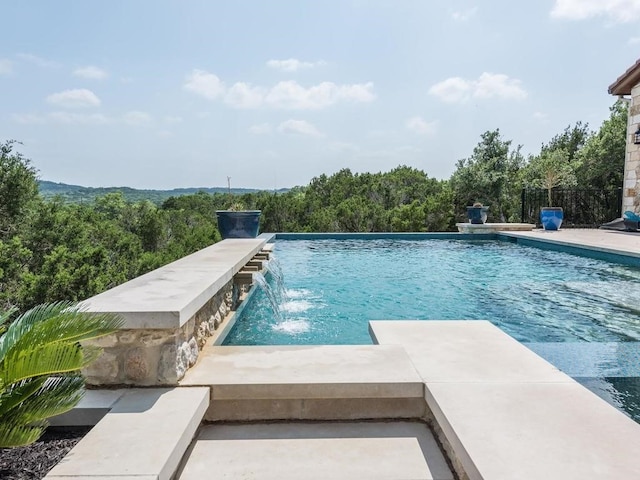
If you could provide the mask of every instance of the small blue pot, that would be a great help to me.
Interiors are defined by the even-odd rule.
[[[484,224],[487,219],[487,212],[489,208],[488,206],[484,206],[480,207],[468,206],[467,211],[468,217],[471,224]]]
[[[221,235],[222,239],[231,238],[253,238],[257,237],[259,229],[260,210],[236,211],[221,210],[216,212],[217,217],[218,229]]]
[[[546,230],[550,230],[554,231],[559,229],[562,223],[563,219],[563,209],[560,207],[542,207],[540,214],[541,223],[545,231]]]

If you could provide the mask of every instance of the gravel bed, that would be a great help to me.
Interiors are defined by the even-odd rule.
[[[51,428],[37,441],[29,446],[13,448],[0,448],[0,480],[40,480],[61,460],[91,428]]]

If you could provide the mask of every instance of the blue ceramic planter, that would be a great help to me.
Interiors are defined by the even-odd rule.
[[[216,212],[218,225],[218,229],[221,235],[222,239],[231,238],[253,238],[257,237],[259,229],[259,219],[261,214],[261,210],[235,211],[221,210]]]
[[[541,223],[545,231],[546,230],[558,230],[562,224],[563,218],[563,209],[560,207],[545,207],[541,209],[540,215]]]
[[[467,211],[468,217],[471,224],[484,224],[487,219],[487,212],[489,208],[488,206],[484,206],[480,207],[468,206]]]

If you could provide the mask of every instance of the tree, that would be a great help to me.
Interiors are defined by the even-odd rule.
[[[566,152],[568,162],[573,162],[579,152],[589,140],[592,134],[587,123],[586,125],[579,121],[572,127],[568,125],[562,133],[554,136],[547,144],[543,144],[541,148],[541,154],[561,149]]]
[[[524,171],[524,177],[529,185],[535,188],[541,188],[547,190],[548,200],[549,207],[552,205],[552,189],[561,186],[574,186],[576,182],[574,167],[569,160],[569,154],[565,149],[545,150],[537,157],[532,158]]]
[[[627,112],[628,108],[626,102],[618,101],[610,109],[610,117],[604,121],[599,130],[587,140],[577,156],[580,162],[576,170],[576,175],[578,182],[581,186],[607,191],[622,187],[623,181],[626,146],[627,122]]]
[[[15,232],[18,224],[23,218],[30,203],[38,196],[38,187],[36,177],[36,170],[30,165],[30,161],[22,156],[22,154],[13,152],[13,147],[17,142],[10,140],[0,145],[0,238],[6,238]]]
[[[454,196],[455,209],[459,212],[463,212],[466,206],[478,202],[491,206],[490,216],[494,216],[503,222],[517,217],[518,209],[519,192],[521,188],[519,173],[524,163],[520,145],[515,150],[511,150],[511,141],[506,141],[501,138],[499,128],[494,131],[487,131],[481,135],[481,140],[474,149],[472,156],[466,159],[459,160],[450,181]]]
[[[81,311],[78,306],[67,302],[41,305],[28,311],[4,328],[4,332],[0,337],[0,448],[28,445],[37,440],[46,428],[48,418],[68,411],[78,403],[83,394],[84,380],[79,371],[98,357],[100,349],[81,345],[80,342],[111,333],[123,323],[119,318],[111,314],[89,314]],[[0,325],[6,325],[13,310],[0,314]]]

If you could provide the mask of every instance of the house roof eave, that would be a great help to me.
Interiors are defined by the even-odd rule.
[[[630,95],[633,87],[640,83],[640,59],[639,59],[612,84],[608,87],[608,93],[614,95]]]

